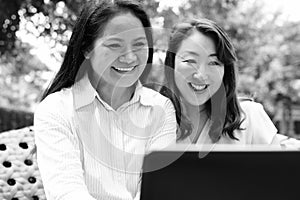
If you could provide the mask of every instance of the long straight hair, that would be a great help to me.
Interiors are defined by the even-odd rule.
[[[62,65],[52,81],[41,97],[41,101],[46,98],[50,94],[59,91],[64,88],[71,87],[75,82],[76,76],[85,58],[83,54],[91,49],[94,42],[103,31],[107,23],[115,16],[121,13],[131,13],[140,20],[144,28],[149,48],[148,58],[146,67],[140,78],[143,83],[146,79],[150,71],[151,71],[153,55],[153,42],[151,24],[148,16],[139,1],[131,0],[91,0],[84,5],[80,14],[74,26],[72,34],[66,51]]]
[[[209,135],[213,142],[217,142],[220,138],[221,134],[227,134],[232,139],[237,139],[232,132],[237,129],[241,130],[240,126],[243,121],[241,115],[242,110],[239,105],[236,93],[236,74],[237,74],[235,65],[236,59],[237,61],[235,50],[226,32],[214,22],[207,19],[194,19],[186,22],[175,25],[172,30],[166,55],[165,62],[165,71],[166,85],[162,88],[160,92],[167,97],[170,98],[174,105],[176,112],[176,117],[180,135],[177,136],[178,140],[188,137],[192,132],[193,127],[188,118],[182,114],[180,102],[180,92],[175,83],[174,77],[175,61],[176,54],[183,41],[190,36],[196,30],[212,39],[216,45],[217,57],[224,65],[224,75],[221,86],[217,91],[205,104],[208,114],[212,121],[212,125],[210,130]]]

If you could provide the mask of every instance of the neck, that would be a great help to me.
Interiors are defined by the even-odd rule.
[[[204,114],[206,115],[207,110],[206,112],[205,104],[201,105],[193,105],[188,102],[182,98],[181,105],[183,112],[183,114],[187,116],[190,119],[195,119],[199,118],[199,113],[200,115],[200,116]]]
[[[106,84],[101,83],[100,85],[99,83],[96,90],[100,97],[113,108],[116,110],[118,108],[122,105],[127,102],[129,102],[133,95],[135,90],[135,84],[129,87],[117,87],[112,85]]]
[[[117,87],[114,85],[110,84],[105,81],[101,80],[97,81],[99,82],[91,81],[92,82],[91,83],[96,90],[101,99],[103,100],[114,109],[116,110],[122,105],[127,102],[129,102],[133,95],[136,87],[136,83],[129,87]],[[92,80],[98,80],[93,77]],[[91,76],[90,79],[91,80]]]
[[[183,114],[187,116],[191,122],[193,126],[193,128],[192,132],[190,136],[192,143],[197,143],[197,141],[208,119],[208,116],[207,111],[205,107],[205,105],[206,104],[198,106],[192,105],[184,100],[183,101],[182,99],[181,104],[183,110]]]

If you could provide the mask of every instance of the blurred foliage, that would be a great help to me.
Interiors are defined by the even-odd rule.
[[[0,55],[4,52],[12,50],[15,46],[14,47],[14,42],[16,38],[15,34],[19,27],[19,23],[20,19],[18,13],[18,11],[22,3],[22,0],[14,0],[10,1],[6,0],[0,0],[0,23],[1,27],[0,36]]]
[[[10,130],[17,129],[33,125],[33,118],[34,116],[32,112],[25,111],[17,109],[9,109],[0,107],[0,133],[6,131]]]
[[[13,108],[17,108],[25,110],[32,111],[46,85],[45,85],[53,75],[53,68],[49,68],[45,63],[32,53],[33,46],[17,37],[17,31],[23,30],[23,34],[33,35],[36,38],[43,39],[53,50],[49,51],[50,55],[60,61],[61,60],[71,32],[72,26],[76,19],[76,16],[79,11],[82,2],[70,0],[61,1],[55,0],[51,1],[33,0],[9,0],[0,0],[0,23],[1,27],[0,38],[0,86],[1,90],[0,99],[0,105],[4,107]],[[26,22],[23,24],[20,22]]]
[[[76,20],[76,16],[79,11],[82,0],[53,0],[49,1],[37,0],[0,0],[0,23],[1,27],[0,38],[0,54],[11,51],[15,48],[16,34],[19,28],[20,19],[24,17],[26,20],[27,26],[34,27],[38,30],[34,33],[36,37],[44,36],[48,36],[53,37],[58,42],[65,44],[67,43],[68,38],[64,37],[65,30],[70,30],[74,21]]]
[[[162,65],[169,35],[171,26],[186,17],[206,17],[217,21],[229,34],[236,48],[238,57],[239,79],[239,92],[254,97],[257,101],[262,102],[271,117],[275,116],[279,103],[289,109],[291,104],[300,103],[300,74],[299,70],[300,40],[300,23],[291,22],[282,20],[280,11],[272,15],[264,13],[262,0],[189,0],[173,1],[172,6],[166,1],[153,0],[147,1],[143,1],[154,27],[155,52],[154,65],[150,80],[159,83],[163,81]],[[45,41],[50,47],[49,54],[60,63],[64,54],[73,25],[80,10],[83,0],[0,0],[0,81],[1,92],[0,97],[0,104],[7,107],[26,108],[32,110],[47,82],[56,69],[52,66],[43,62],[32,52],[33,46],[21,40],[18,36],[18,30]]]
[[[8,53],[3,54],[0,59],[0,86],[1,90],[0,97],[0,106],[3,107],[13,108],[17,108],[30,111],[34,102],[38,99],[41,92],[42,88],[46,81],[42,76],[43,72],[47,69],[46,65],[41,63],[39,59],[29,53],[30,49],[30,45],[19,42],[15,42],[15,49]]]

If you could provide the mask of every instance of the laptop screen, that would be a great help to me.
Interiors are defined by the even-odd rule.
[[[179,148],[166,149],[162,151],[155,151],[145,157],[144,161],[143,170],[141,192],[141,200],[169,200],[185,199],[222,200],[265,200],[269,199],[274,200],[284,199],[293,200],[300,199],[299,185],[300,179],[300,151],[292,150],[282,150],[278,148],[262,147],[232,147],[197,148],[197,147],[187,149]]]

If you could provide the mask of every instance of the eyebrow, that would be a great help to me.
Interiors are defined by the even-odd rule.
[[[197,56],[201,56],[199,54],[193,51],[185,51],[180,55],[184,56],[184,54],[191,54]]]
[[[144,40],[148,39],[144,36],[140,36],[142,37],[139,37],[133,40],[136,40],[134,41],[139,40]]]
[[[201,56],[199,54],[193,51],[187,51],[183,52],[183,54],[187,53],[197,56]],[[217,54],[215,53],[211,53],[213,54],[209,54],[208,57],[217,57]]]
[[[110,37],[106,39],[106,41],[115,40],[122,42],[123,40],[119,38],[115,37]]]
[[[113,37],[109,37],[107,40],[107,41],[112,40],[116,40],[121,42],[124,41],[120,38],[116,37],[111,36]],[[133,40],[135,41],[140,40],[144,40],[148,39],[144,36],[141,36],[135,39]]]
[[[217,54],[215,53],[213,53],[208,56],[210,57],[217,57]]]

